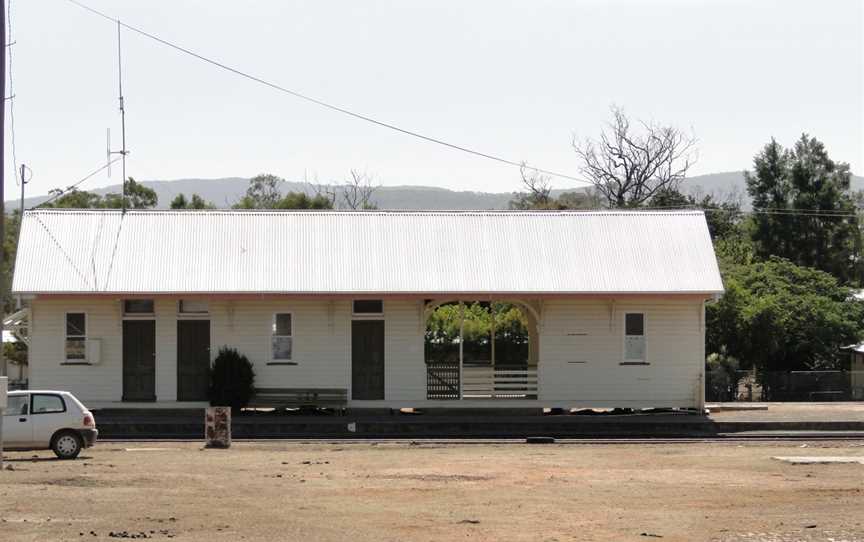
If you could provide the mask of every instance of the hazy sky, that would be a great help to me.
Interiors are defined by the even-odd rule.
[[[824,141],[834,159],[849,162],[856,173],[864,172],[864,54],[862,48],[863,9],[861,0],[751,1],[720,0],[542,1],[365,1],[81,0],[135,26],[289,88],[434,137],[537,166],[578,175],[578,163],[570,147],[571,137],[597,135],[614,102],[634,116],[692,129],[699,140],[700,159],[692,174],[748,169],[753,156],[771,136],[788,145],[805,131]],[[205,64],[126,30],[123,37],[129,174],[140,180],[240,176],[271,172],[292,180],[316,174],[322,182],[343,179],[351,168],[367,169],[382,184],[432,185],[464,190],[511,191],[519,188],[519,170],[407,137],[290,97]],[[12,10],[17,158],[33,168],[30,196],[73,183],[105,162],[106,127],[118,144],[116,26],[63,0],[13,0]],[[110,181],[103,172],[81,186],[88,189],[120,181],[120,170],[115,166]],[[7,144],[7,198],[17,193]],[[556,187],[575,186],[575,182],[555,179]]]

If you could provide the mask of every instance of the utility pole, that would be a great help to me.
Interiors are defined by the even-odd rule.
[[[25,181],[26,166],[23,162],[20,166],[20,178],[21,188],[20,207],[20,211],[19,220],[23,219],[26,179]],[[19,238],[20,236],[20,225],[19,227]]]
[[[5,243],[5,224],[6,220],[5,211],[4,187],[5,179],[5,127],[6,93],[6,60],[7,56],[6,29],[6,6],[5,2],[0,1],[0,46],[0,81],[0,85],[4,96],[2,112],[0,112],[0,243]],[[3,250],[0,250],[0,316],[5,322],[5,309],[6,277]],[[0,376],[7,376],[7,363],[1,346],[0,349]],[[0,328],[5,328],[4,324],[0,323]]]
[[[25,176],[27,167],[23,162],[20,166],[20,180],[21,192],[19,216],[18,229],[16,241],[16,255],[20,242],[21,232],[23,224],[24,203],[25,197],[25,185],[27,182]],[[22,307],[22,300],[19,294],[16,298],[16,311],[20,311]]]
[[[122,149],[120,153],[122,157],[122,170],[121,187],[122,192],[121,201],[122,212],[126,213],[126,157],[127,153],[126,146],[125,119],[125,109],[122,84],[122,61],[121,38],[121,23],[119,19],[117,21],[117,39],[118,61],[118,76],[119,98],[119,108],[121,115],[121,127]]]

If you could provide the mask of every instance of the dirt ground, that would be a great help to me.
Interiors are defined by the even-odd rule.
[[[566,541],[575,540],[714,540],[723,541],[864,540],[864,465],[790,465],[771,459],[778,455],[864,456],[864,442],[762,444],[754,443],[645,444],[313,443],[236,443],[230,450],[204,450],[194,443],[102,443],[75,461],[55,461],[50,452],[5,454],[11,469],[0,473],[0,541],[111,540],[118,538],[144,538],[158,540],[295,540],[299,541],[496,540]]]

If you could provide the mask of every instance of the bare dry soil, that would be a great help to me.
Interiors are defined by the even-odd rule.
[[[0,472],[0,541],[152,539],[157,540],[437,541],[704,540],[731,541],[864,540],[864,465],[789,465],[771,458],[780,455],[864,456],[863,442],[759,444],[715,443],[685,444],[565,444],[297,443],[235,443],[230,450],[206,450],[194,443],[102,443],[75,461],[56,461],[50,453],[6,453],[6,463],[13,469]]]

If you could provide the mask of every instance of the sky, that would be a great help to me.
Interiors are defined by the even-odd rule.
[[[790,146],[804,131],[823,141],[833,159],[850,163],[855,174],[864,173],[864,9],[860,0],[537,0],[513,2],[497,0],[375,1],[80,0],[128,24],[279,85],[389,123],[471,149],[578,177],[579,163],[571,148],[571,138],[596,137],[610,117],[609,106],[618,105],[631,117],[676,126],[697,136],[699,156],[691,175],[746,169],[770,137]],[[351,169],[365,170],[380,185],[420,185],[472,191],[509,192],[520,188],[519,169],[436,145],[308,103],[219,69],[126,30],[122,36],[129,175],[141,180],[250,176],[267,171],[290,180],[334,182],[347,178]],[[12,0],[11,8],[16,158],[32,168],[28,197],[72,184],[106,163],[106,130],[110,127],[115,148],[119,148],[120,120],[117,104],[117,26],[64,0]],[[7,100],[6,198],[19,194],[14,175]],[[119,183],[122,174],[117,166],[82,183],[82,190]],[[555,188],[579,186],[572,180],[552,178]]]

